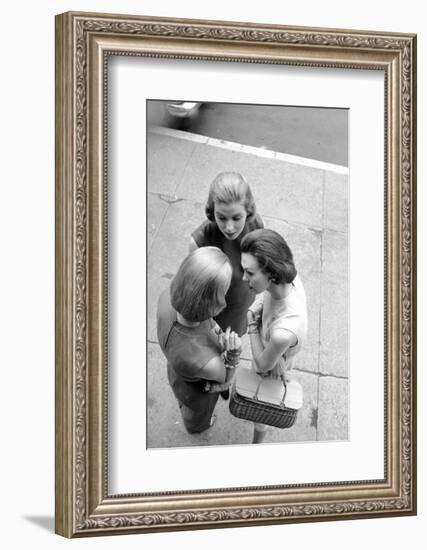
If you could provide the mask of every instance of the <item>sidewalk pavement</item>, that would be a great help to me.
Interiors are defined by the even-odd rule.
[[[148,448],[181,447],[205,445],[246,444],[251,442],[252,423],[235,418],[229,412],[227,402],[220,397],[215,412],[217,418],[213,427],[200,435],[188,434],[184,428],[176,400],[167,381],[166,362],[158,344],[156,332],[156,307],[159,294],[167,288],[180,263],[187,253],[190,234],[205,218],[204,207],[210,183],[220,171],[238,171],[246,178],[253,192],[258,211],[267,227],[276,230],[286,238],[294,255],[296,266],[306,290],[309,322],[308,338],[298,356],[293,374],[303,387],[304,403],[292,428],[283,430],[273,429],[267,435],[265,443],[308,441],[347,440],[348,434],[348,174],[339,167],[203,137],[174,130],[151,126],[149,130],[147,159],[148,171],[148,322],[147,385],[148,389],[147,444]],[[247,364],[251,358],[248,336],[243,337],[242,363]]]

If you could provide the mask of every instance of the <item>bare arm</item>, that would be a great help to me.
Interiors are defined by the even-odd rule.
[[[229,388],[234,378],[236,370],[235,368],[226,368],[226,372],[225,379],[223,383],[217,382],[207,381],[204,388],[205,391],[211,393],[217,393],[225,391]]]
[[[249,332],[251,348],[253,358],[257,371],[261,373],[266,373],[272,370],[288,349],[297,343],[296,337],[292,332],[282,329],[273,330],[271,334],[270,340],[265,347],[263,343],[260,334],[260,326],[259,322],[254,324],[254,317],[252,312],[248,312]]]
[[[217,334],[219,343],[225,351],[224,356],[224,366],[226,370],[226,374],[224,382],[220,383],[210,382],[206,382],[205,391],[209,391],[211,393],[216,393],[228,389],[234,377],[237,365],[238,365],[241,351],[241,339],[237,334],[228,327],[225,333],[221,331]]]
[[[213,382],[217,382],[221,384],[226,381],[226,369],[223,360],[219,355],[213,358],[199,371],[202,378]]]
[[[193,238],[194,237],[190,237],[189,248],[188,252],[189,254],[198,248],[199,248],[197,244]]]

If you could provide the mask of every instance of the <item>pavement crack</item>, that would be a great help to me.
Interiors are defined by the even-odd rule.
[[[159,199],[169,204],[173,204],[185,200],[182,198],[180,198],[175,195],[163,194],[158,194]]]

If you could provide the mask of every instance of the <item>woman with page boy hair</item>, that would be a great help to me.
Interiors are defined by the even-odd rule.
[[[285,240],[279,233],[268,229],[260,229],[252,232],[245,236],[241,243],[243,269],[245,282],[258,296],[247,313],[249,334],[253,360],[253,366],[259,374],[276,377],[283,375],[289,379],[289,370],[293,368],[295,357],[299,352],[306,337],[307,329],[307,312],[305,291],[295,266],[292,252]],[[260,424],[254,424],[253,443],[261,443],[265,437],[267,426]]]
[[[159,344],[167,360],[168,379],[178,403],[185,426],[189,433],[199,433],[209,428],[213,423],[214,418],[213,413],[218,397],[218,392],[207,392],[209,383],[221,385],[221,390],[230,384],[240,356],[241,342],[239,336],[229,329],[222,332],[212,318],[218,315],[226,306],[226,294],[230,285],[232,274],[231,264],[226,255],[216,247],[203,247],[192,252],[183,261],[171,283],[170,289],[163,292],[158,300],[157,321],[157,332]]]

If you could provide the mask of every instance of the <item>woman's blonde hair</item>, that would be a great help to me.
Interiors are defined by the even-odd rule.
[[[210,186],[207,202],[205,208],[207,218],[211,221],[215,221],[215,202],[226,204],[237,202],[243,205],[247,213],[247,221],[250,221],[255,215],[256,211],[255,204],[251,189],[245,179],[240,173],[234,172],[221,172],[215,177]]]
[[[215,247],[203,247],[195,250],[185,258],[172,281],[170,291],[172,307],[190,322],[201,322],[217,315],[226,305],[225,296],[231,283],[232,269],[229,259],[221,250]]]

